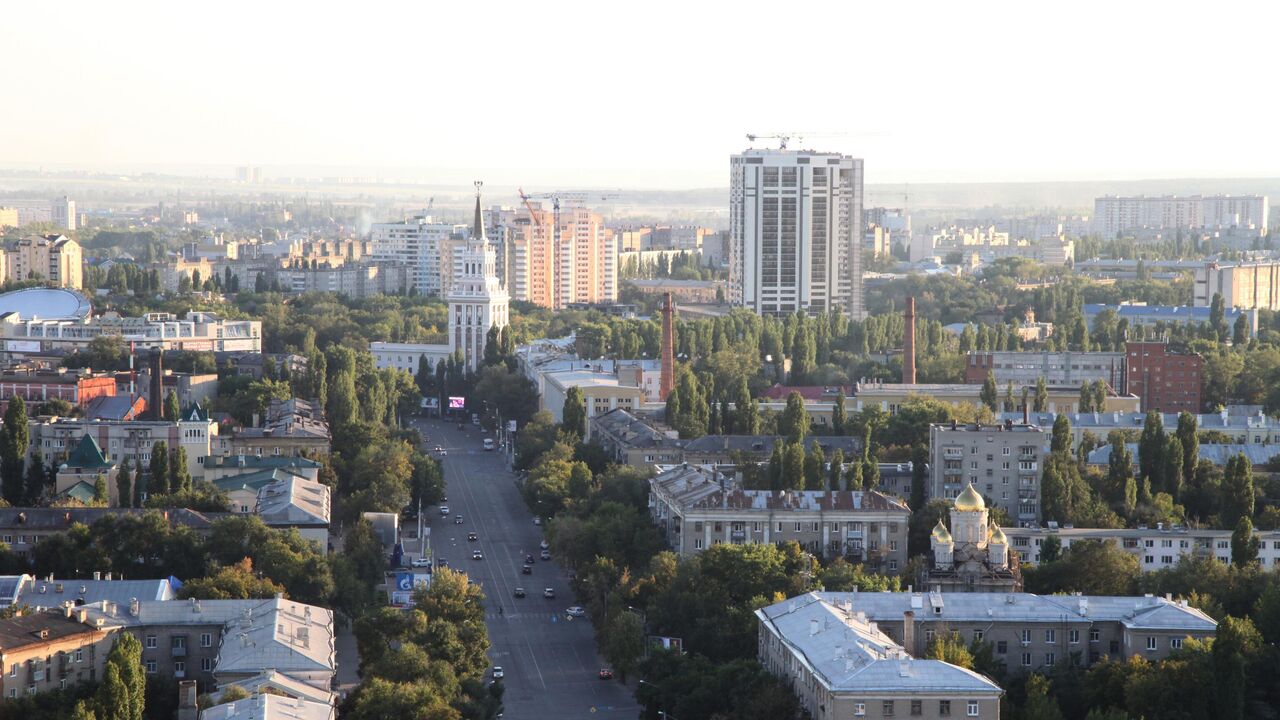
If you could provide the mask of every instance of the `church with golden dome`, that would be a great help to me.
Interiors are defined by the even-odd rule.
[[[956,499],[950,513],[950,529],[940,520],[932,531],[930,543],[931,557],[925,586],[947,592],[1017,592],[1022,590],[1022,581],[1016,558],[1011,552],[1007,537],[997,525],[990,523],[986,503],[971,482]]]

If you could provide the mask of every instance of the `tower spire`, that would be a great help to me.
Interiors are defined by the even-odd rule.
[[[482,240],[486,240],[482,218],[481,205],[481,189],[484,181],[476,180],[474,183],[476,190],[476,198],[473,225],[473,236]]]

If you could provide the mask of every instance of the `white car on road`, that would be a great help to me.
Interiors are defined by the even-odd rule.
[[[504,678],[504,672],[502,666],[495,666],[492,671],[492,679],[497,680]]]
[[[584,608],[579,606],[573,606],[566,609],[566,614],[571,617],[581,617],[585,616],[586,612]]]

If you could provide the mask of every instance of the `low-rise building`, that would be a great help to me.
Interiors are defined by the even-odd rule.
[[[990,373],[1002,390],[1009,381],[1018,386],[1034,386],[1041,377],[1047,385],[1072,386],[1078,388],[1083,384],[1102,380],[1113,388],[1124,388],[1125,352],[1084,352],[1062,351],[1053,352],[1047,351],[973,351],[967,355],[964,381],[969,384],[982,384]]]
[[[283,456],[311,456],[327,455],[330,451],[329,427],[320,409],[311,402],[295,398],[287,401],[273,401],[268,408],[265,421],[261,427],[238,428],[232,433],[228,453],[232,455]]]
[[[332,703],[324,703],[302,698],[286,697],[269,692],[254,693],[251,697],[208,707],[200,713],[200,720],[335,720],[336,710]]]
[[[1041,472],[1044,458],[1048,455],[1050,433],[1039,426],[1008,421],[1001,424],[932,424],[930,430],[930,497],[955,501],[971,483],[987,499],[986,506],[1003,508],[1017,524],[1039,523],[1041,515]]]
[[[168,449],[181,448],[186,451],[189,470],[194,480],[204,479],[204,466],[208,458],[214,454],[219,427],[202,407],[195,406],[184,411],[178,421],[139,420],[117,421],[65,418],[35,418],[29,421],[31,450],[40,449],[47,462],[55,460],[59,463],[77,447],[85,436],[92,437],[108,461],[117,465],[127,459],[134,468],[149,466],[154,442],[165,442]]]
[[[727,465],[745,462],[768,462],[776,444],[787,442],[785,438],[769,435],[707,435],[684,442],[682,463]],[[803,439],[806,454],[813,452],[815,446],[821,446],[828,462],[838,449],[845,458],[862,457],[862,438],[851,436],[809,436]]]
[[[1198,460],[1207,462],[1218,467],[1224,467],[1231,458],[1242,454],[1255,466],[1265,466],[1274,458],[1280,455],[1280,445],[1245,445],[1205,443],[1198,446]],[[1109,464],[1112,446],[1106,443],[1089,453],[1085,464],[1106,468]],[[1139,468],[1139,445],[1135,443],[1126,443],[1127,448],[1133,460],[1134,469]]]
[[[1005,663],[1009,672],[1042,672],[1075,656],[1086,667],[1105,659],[1122,660],[1138,656],[1150,661],[1162,660],[1181,647],[1187,638],[1204,639],[1215,636],[1217,622],[1183,600],[1148,595],[1139,597],[1066,595],[1046,596],[1022,593],[866,592],[815,592],[765,608],[780,613],[788,603],[806,604],[814,594],[830,604],[843,603],[853,614],[861,613],[914,657],[923,656],[934,637],[956,632],[966,644],[976,639],[992,645],[995,659]]]
[[[1192,352],[1176,352],[1169,349],[1166,342],[1127,342],[1126,347],[1126,382],[1124,390],[1137,396],[1141,402],[1141,409],[1169,413],[1187,412],[1200,413],[1202,390],[1204,380],[1202,355]]]
[[[41,578],[26,574],[17,576],[0,576],[0,608],[14,607],[40,611],[59,609],[69,603],[78,606],[106,601],[127,603],[132,598],[151,601],[173,600],[176,596],[175,584],[168,579],[145,580],[113,578],[111,572],[102,573],[95,570],[92,578],[59,579],[51,575]]]
[[[999,720],[1002,689],[987,677],[940,660],[917,659],[840,593],[809,593],[755,611],[758,624],[758,659],[762,667],[794,690],[805,713],[816,720],[842,720],[846,718],[889,718],[906,716],[938,719],[963,717]]]
[[[590,421],[592,439],[617,463],[641,467],[651,467],[658,464],[676,464],[683,461],[682,450],[684,443],[673,430],[658,429],[650,422],[640,418],[623,408],[618,408],[593,417]]]
[[[673,550],[682,555],[696,554],[718,543],[735,544],[797,542],[808,551],[823,557],[844,557],[880,572],[897,573],[905,564],[907,557],[907,528],[910,509],[901,500],[873,491],[773,491],[744,489],[731,478],[705,466],[683,464],[666,469],[649,481],[652,519]]]
[[[40,692],[62,689],[83,683],[95,683],[101,679],[107,656],[112,646],[111,631],[87,620],[83,612],[70,605],[56,610],[24,614],[0,620],[0,661],[5,671],[0,677],[0,694],[9,699]]]
[[[254,512],[271,528],[297,530],[302,537],[311,541],[322,551],[328,547],[330,516],[330,489],[323,484],[294,476],[274,480],[258,490]]]
[[[53,534],[65,532],[76,524],[90,525],[104,517],[140,516],[149,513],[156,513],[172,526],[188,528],[197,533],[206,534],[211,530],[213,522],[207,514],[187,509],[146,510],[134,508],[42,507],[12,508],[0,508],[0,540],[21,558],[30,559],[35,546],[45,538]]]
[[[1195,417],[1199,432],[1211,431],[1224,434],[1232,440],[1232,444],[1245,445],[1265,445],[1280,444],[1280,421],[1267,415],[1261,408],[1248,409],[1239,406],[1225,408],[1216,413],[1190,413]],[[1100,413],[1065,413],[1071,429],[1073,448],[1077,447],[1086,431],[1104,442],[1111,430],[1129,430],[1137,432],[1142,429],[1147,414],[1143,412],[1104,412]],[[1026,415],[1027,420],[1049,432],[1058,416],[1054,413],[1032,412]],[[1179,420],[1179,413],[1165,412],[1161,416],[1165,432],[1172,432]],[[995,419],[1002,421],[1022,422],[1025,418],[1022,412],[998,414]]]
[[[705,303],[714,303],[722,298],[724,284],[709,280],[682,280],[667,278],[631,278],[624,282],[643,294],[660,297],[669,292],[678,302]]]
[[[1192,326],[1209,325],[1211,317],[1211,307],[1175,306],[1158,306],[1141,304],[1121,303],[1120,305],[1084,304],[1082,310],[1086,321],[1091,329],[1095,318],[1104,311],[1110,310],[1114,311],[1118,319],[1126,320],[1130,328],[1142,327],[1157,331],[1170,326]],[[1245,309],[1228,306],[1224,309],[1224,320],[1228,328],[1233,328],[1237,318],[1244,315],[1249,331],[1249,337],[1256,337],[1258,330],[1258,308]],[[1157,332],[1147,336],[1159,335]]]
[[[11,357],[18,357],[61,349],[73,352],[86,349],[95,338],[103,336],[116,336],[136,350],[149,349],[203,351],[238,351],[261,352],[262,332],[261,320],[226,320],[211,312],[190,311],[181,319],[170,313],[149,313],[141,317],[120,317],[112,314],[74,319],[68,318],[43,320],[37,317],[24,317],[16,312],[0,316],[0,335],[6,342],[6,350]]]
[[[208,459],[205,466],[205,480],[216,481],[227,478],[256,473],[266,470],[283,470],[312,481],[318,481],[322,463],[305,457],[291,456],[260,456],[239,454],[241,455],[216,456]]]
[[[645,401],[644,390],[639,387],[625,384],[616,375],[588,370],[573,370],[545,373],[545,389],[541,396],[541,409],[549,411],[557,422],[562,422],[564,405],[569,389],[575,387],[580,390],[585,401],[588,424],[586,439],[591,440],[591,418],[619,408],[633,410],[642,406]]]
[[[1004,528],[1004,532],[1011,541],[1011,548],[1018,553],[1023,564],[1035,566],[1040,563],[1042,543],[1049,537],[1057,537],[1063,551],[1078,543],[1088,541],[1108,542],[1135,556],[1144,572],[1174,567],[1184,557],[1212,557],[1225,564],[1231,563],[1231,530],[1194,529],[1182,526],[1167,526],[1159,524],[1154,528],[1123,529],[1034,527]],[[1255,530],[1253,536],[1259,540],[1258,561],[1265,570],[1280,567],[1280,530]]]
[[[333,611],[277,597],[272,599],[234,600],[134,601],[124,604],[105,601],[81,607],[91,621],[132,633],[142,644],[142,664],[147,675],[195,680],[205,689],[250,680],[271,670],[320,690],[328,692],[336,669]]]
[[[847,409],[860,411],[870,407],[877,407],[891,414],[895,414],[899,407],[914,397],[929,397],[953,405],[967,404],[976,407],[982,405],[980,397],[981,386],[969,384],[906,384],[869,381],[858,383],[855,387],[855,394]],[[1078,410],[1080,392],[1078,386],[1051,386],[1047,387],[1048,399],[1048,411],[1053,412],[1074,412]],[[1104,403],[1104,412],[1135,412],[1141,409],[1141,403],[1137,396],[1118,393],[1110,388]],[[1034,383],[1021,386],[1014,384],[1015,402],[1020,401],[1024,389],[1033,396],[1035,392]]]
[[[8,400],[14,397],[20,397],[28,404],[37,404],[56,399],[64,400],[83,409],[93,400],[100,397],[113,397],[117,393],[116,379],[107,374],[84,371],[17,369],[0,371],[0,395],[6,408]]]

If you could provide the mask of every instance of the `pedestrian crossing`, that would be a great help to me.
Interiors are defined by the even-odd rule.
[[[503,620],[512,621],[573,622],[585,619],[579,618],[573,618],[562,612],[505,612],[501,615],[495,610],[486,611],[485,617],[486,621],[499,621]]]

